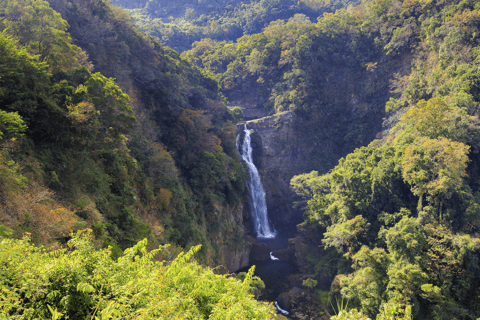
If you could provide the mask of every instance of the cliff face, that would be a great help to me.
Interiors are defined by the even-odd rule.
[[[295,175],[306,171],[308,164],[308,159],[315,148],[315,145],[307,145],[296,132],[295,127],[300,120],[291,112],[282,113],[247,122],[247,128],[253,130],[251,134],[254,163],[255,163],[260,173],[266,194],[267,205],[270,219],[276,224],[286,224],[298,221],[301,216],[301,212],[293,209],[293,203],[294,195],[290,188],[290,179]],[[237,129],[243,140],[243,135],[244,125],[237,125]]]
[[[227,211],[225,215],[227,218],[224,224],[225,228],[221,234],[221,239],[218,239],[218,244],[223,244],[221,251],[222,253],[223,264],[228,272],[235,272],[248,266],[250,261],[249,258],[254,240],[252,237],[248,236],[249,230],[247,222],[248,220],[248,210],[242,205],[240,205],[235,208]],[[224,242],[225,239],[233,239],[230,241]]]

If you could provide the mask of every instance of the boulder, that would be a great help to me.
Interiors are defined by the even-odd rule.
[[[284,310],[289,311],[291,310],[291,300],[288,292],[283,292],[278,296],[276,300],[280,308]]]
[[[288,293],[291,300],[296,300],[304,295],[304,290],[298,287],[293,287]]]
[[[263,243],[255,242],[250,252],[250,258],[251,262],[256,262],[270,260],[270,254],[271,250],[269,246],[267,244]]]
[[[293,261],[295,253],[293,248],[288,248],[288,249],[273,251],[273,256],[274,256],[280,260],[289,261]]]

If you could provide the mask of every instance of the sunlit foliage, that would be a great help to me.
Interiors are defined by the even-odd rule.
[[[166,245],[151,251],[146,251],[147,240],[141,241],[131,248],[126,249],[116,261],[111,258],[109,249],[96,249],[91,241],[90,230],[83,230],[73,235],[66,248],[50,251],[32,244],[27,235],[22,240],[0,239],[0,293],[2,300],[0,304],[0,313],[2,317],[13,319],[25,319],[36,318],[49,319],[80,318],[105,319],[131,317],[138,319],[168,319],[181,318],[204,319],[273,319],[275,310],[272,305],[256,301],[250,293],[254,268],[249,271],[242,282],[231,276],[214,274],[213,270],[200,266],[192,257],[199,249],[198,245],[186,253],[181,253],[172,261],[154,261],[154,256],[168,249]]]

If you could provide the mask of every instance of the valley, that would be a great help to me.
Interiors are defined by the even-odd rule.
[[[0,2],[0,260],[1,317],[12,319],[103,319],[118,318],[161,319],[404,319],[480,319],[480,120],[480,4],[473,0],[418,1],[396,0],[368,1],[274,0],[209,2],[148,0],[7,0]]]

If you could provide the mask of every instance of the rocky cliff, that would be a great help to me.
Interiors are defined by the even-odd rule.
[[[225,223],[228,227],[223,230],[225,231],[221,236],[225,239],[233,239],[232,243],[226,243],[222,248],[222,257],[224,262],[224,266],[228,272],[235,272],[248,266],[250,262],[250,253],[255,239],[248,235],[249,234],[248,219],[248,208],[244,208],[244,205],[239,205],[234,209],[229,211],[226,215],[228,217]],[[237,236],[232,237],[232,234],[226,234],[234,232]]]
[[[301,212],[293,209],[293,203],[294,195],[290,188],[290,179],[295,175],[305,172],[308,166],[308,159],[315,147],[314,145],[307,145],[296,132],[295,127],[300,120],[291,112],[283,113],[246,122],[247,127],[253,130],[251,135],[254,161],[261,175],[265,190],[269,216],[274,222],[274,224],[288,224],[294,222],[299,222],[301,218]],[[241,136],[243,133],[244,124],[240,124],[237,128]]]

